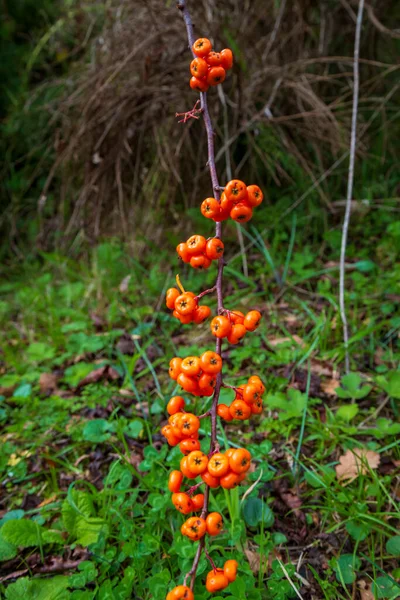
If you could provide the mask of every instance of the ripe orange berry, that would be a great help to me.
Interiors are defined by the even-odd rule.
[[[181,372],[187,375],[191,376],[195,376],[199,374],[201,369],[201,365],[200,358],[195,356],[190,356],[183,359],[181,365]]]
[[[178,244],[178,245],[176,249],[178,255],[184,263],[189,263],[190,261],[190,256],[186,243],[181,242],[183,243]]]
[[[233,401],[229,408],[231,414],[234,419],[245,420],[249,418],[251,414],[251,407],[242,400],[238,399]]]
[[[204,305],[200,306],[198,306],[193,313],[193,319],[194,323],[199,324],[203,323],[210,315],[211,314],[211,310],[208,306]]]
[[[183,416],[186,413],[180,412],[179,412],[170,416],[168,420],[170,426],[173,434],[179,438],[182,439],[183,437],[181,431],[181,420]]]
[[[178,319],[181,323],[182,324],[187,324],[191,323],[193,319],[192,317],[192,313],[187,315],[183,315],[178,312],[179,311],[174,310],[173,312],[173,316]]]
[[[186,392],[195,394],[198,390],[198,385],[196,379],[182,372],[177,376],[176,382],[186,391]]]
[[[171,379],[176,380],[181,371],[181,367],[182,359],[178,357],[175,357],[170,361],[169,366],[169,374],[171,378]]]
[[[207,82],[206,78],[202,79],[195,77],[191,77],[189,84],[191,88],[192,89],[199,92],[207,92],[209,88],[209,84]]]
[[[186,456],[192,452],[192,451],[199,450],[201,448],[199,440],[191,438],[189,438],[181,441],[179,444],[180,451]]]
[[[262,316],[260,312],[256,310],[252,310],[246,314],[243,324],[248,331],[254,331],[259,326]]]
[[[193,509],[193,504],[191,498],[185,493],[180,492],[178,493],[173,493],[171,499],[173,504],[177,510],[183,514],[189,514]]]
[[[224,404],[218,404],[217,411],[218,416],[219,416],[223,419],[228,422],[233,420],[233,418],[230,412],[230,410],[228,406]]]
[[[236,560],[230,560],[226,561],[224,565],[224,573],[229,582],[231,582],[235,581],[237,575],[238,563]]]
[[[198,384],[200,389],[203,390],[207,390],[210,388],[214,389],[216,384],[216,376],[210,374],[204,373],[199,377]]]
[[[194,495],[192,498],[192,502],[194,507],[194,511],[198,511],[202,509],[204,504],[204,494],[200,493],[201,494]]]
[[[211,261],[207,256],[203,255],[195,255],[197,256],[192,256],[190,260],[190,265],[194,268],[202,270],[204,269],[208,269],[211,265]]]
[[[213,86],[220,84],[224,81],[226,76],[226,72],[224,68],[220,66],[214,66],[209,69],[207,76],[207,81],[208,85]]]
[[[194,479],[198,476],[190,470],[188,463],[188,456],[185,456],[181,459],[180,464],[180,469],[184,476],[189,479]]]
[[[227,336],[228,342],[232,344],[236,344],[240,342],[240,340],[244,337],[247,332],[247,331],[243,324],[237,323],[233,325],[232,324],[231,330]]]
[[[259,388],[256,384],[247,384],[244,386],[243,393],[243,400],[248,404],[252,404],[256,402],[261,399],[262,395]]]
[[[218,338],[223,338],[229,335],[232,327],[230,320],[226,317],[222,315],[218,315],[212,319],[210,326],[211,327],[211,331],[214,336]]]
[[[202,370],[206,373],[213,375],[219,373],[222,368],[222,359],[220,355],[215,352],[211,351],[206,351],[200,356]]]
[[[190,71],[193,77],[201,79],[202,78],[206,76],[208,71],[208,64],[205,59],[198,57],[191,62],[190,67]]]
[[[176,298],[180,295],[180,291],[175,288],[171,288],[167,290],[166,295],[166,305],[170,310],[174,310],[175,308],[175,302]]]
[[[230,210],[224,209],[223,210],[221,206],[219,213],[216,217],[212,217],[215,222],[220,222],[224,221],[228,219],[230,215]]]
[[[237,474],[241,474],[245,472],[249,469],[251,461],[251,455],[249,451],[243,448],[239,449],[236,449],[232,454],[229,459],[229,464],[232,471]]]
[[[212,50],[212,45],[209,39],[207,38],[198,38],[194,43],[192,47],[192,50],[194,54],[198,57],[204,57],[209,54]]]
[[[186,242],[189,254],[192,256],[200,254],[205,252],[206,246],[206,240],[204,236],[198,235],[192,235]]]
[[[184,413],[180,419],[179,423],[181,432],[184,437],[191,437],[199,431],[200,425],[200,421],[197,416],[191,413]]]
[[[232,68],[233,64],[233,54],[231,50],[229,49],[224,49],[220,52],[221,60],[221,66],[223,66],[225,70],[229,70]]]
[[[243,324],[244,319],[245,315],[240,311],[239,311],[235,310],[237,311],[229,311],[229,317],[232,323],[235,324]]]
[[[232,489],[236,487],[240,484],[240,476],[237,474],[233,472],[229,472],[229,473],[220,479],[220,485],[225,489]]]
[[[248,202],[252,207],[256,207],[260,205],[263,200],[263,194],[261,190],[258,186],[254,185],[252,185],[247,187],[248,197]]]
[[[173,431],[170,425],[165,425],[161,430],[162,435],[166,438],[169,445],[171,446],[175,446],[180,442],[180,438]]]
[[[209,459],[207,468],[208,472],[215,477],[221,477],[225,475],[229,472],[230,468],[229,458],[225,455],[221,453],[216,453]]]
[[[253,212],[251,207],[248,205],[243,203],[239,203],[235,206],[234,206],[230,213],[230,216],[234,221],[242,223],[248,222],[252,217]]]
[[[221,54],[217,52],[213,51],[212,50],[205,58],[206,64],[212,67],[217,66],[224,66],[222,65],[221,64]]]
[[[192,451],[187,457],[187,465],[190,471],[195,474],[199,475],[207,470],[208,463],[209,461],[207,455],[200,451]]]
[[[182,534],[186,536],[190,539],[194,541],[198,540],[204,536],[206,532],[206,524],[205,520],[200,517],[191,517],[182,525],[181,530]]]
[[[167,411],[169,415],[173,415],[181,411],[185,406],[185,401],[183,397],[179,396],[173,396],[169,401],[167,405]]]
[[[210,536],[214,536],[219,534],[223,528],[223,518],[221,514],[217,512],[212,512],[207,515],[206,520],[206,526],[207,532]]]
[[[174,470],[169,474],[168,487],[169,491],[176,493],[180,492],[180,487],[182,483],[183,479],[183,474],[180,472],[182,471]]]
[[[197,306],[197,302],[190,294],[184,293],[178,296],[175,301],[175,310],[182,315],[185,316],[192,314]]]
[[[224,245],[222,241],[218,238],[213,238],[208,240],[206,246],[206,255],[210,260],[214,260],[218,259],[223,255],[224,249]]]
[[[220,485],[220,479],[212,475],[207,471],[205,471],[205,472],[201,474],[201,478],[210,488],[215,489],[219,487]]]
[[[221,196],[220,203],[221,210],[230,212],[234,205],[234,201],[230,197],[229,200],[227,196],[224,191]]]
[[[202,202],[201,207],[201,212],[204,217],[209,218],[213,218],[218,215],[220,208],[220,203],[214,198],[207,198]]]
[[[207,576],[206,581],[206,587],[207,591],[212,592],[219,591],[225,589],[229,585],[229,581],[225,575],[223,569],[215,569],[217,570],[210,571]]]
[[[255,402],[256,403],[251,404],[251,410],[252,414],[261,414],[263,410],[263,407],[262,400],[260,399]]]
[[[224,192],[227,199],[231,201],[235,204],[241,202],[246,199],[248,194],[245,183],[243,181],[234,179],[234,180],[229,181],[225,187]]]
[[[248,381],[249,384],[253,384],[257,386],[260,391],[261,395],[262,394],[264,393],[266,389],[262,381],[258,375],[254,375],[249,378]]]
[[[182,585],[174,588],[167,595],[166,600],[194,600],[194,596],[192,591],[186,586]]]

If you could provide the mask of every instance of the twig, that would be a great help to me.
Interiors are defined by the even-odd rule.
[[[206,93],[200,93],[200,103],[207,135],[208,163],[212,185],[216,199],[220,200],[220,187],[216,170],[214,144],[214,132],[208,108]],[[217,408],[222,382],[222,372],[218,373],[210,412],[211,422],[210,456],[220,447],[217,440]],[[190,15],[185,0],[179,0],[177,7],[182,13],[186,27],[189,45],[191,49],[194,42],[193,26]],[[184,578],[184,585],[190,576],[190,588],[193,589],[197,570],[201,554],[206,545],[203,537],[200,541],[191,569]],[[222,282],[224,263],[223,256],[218,260],[218,272],[215,287],[217,298],[217,311],[223,310]],[[210,489],[207,485],[204,494],[204,502],[201,517],[204,518],[208,511]],[[216,223],[215,233],[215,237],[221,238],[222,227],[222,223]],[[216,342],[216,353],[221,355],[222,340],[218,338]]]
[[[343,334],[345,350],[345,370],[348,374],[350,367],[348,344],[349,337],[344,294],[345,276],[345,267],[346,249],[351,210],[351,202],[353,190],[357,127],[359,87],[359,54],[363,12],[364,6],[364,0],[359,0],[355,37],[353,69],[354,77],[353,102],[351,133],[350,153],[348,179],[346,206],[345,215],[343,224],[342,235],[340,261],[340,275],[339,298],[340,310],[343,327]]]

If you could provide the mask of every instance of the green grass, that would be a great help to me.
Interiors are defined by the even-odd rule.
[[[173,510],[166,488],[167,471],[179,465],[179,452],[166,446],[160,434],[167,402],[174,389],[165,369],[172,354],[185,355],[211,346],[208,326],[180,328],[165,309],[160,293],[170,285],[178,268],[186,288],[201,292],[214,277],[209,271],[205,276],[183,269],[166,253],[159,253],[155,262],[149,252],[140,265],[118,241],[98,245],[86,262],[47,253],[8,272],[1,285],[0,311],[5,342],[2,346],[0,386],[2,517],[0,524],[0,557],[5,575],[21,571],[20,577],[3,580],[0,589],[5,598],[69,598],[77,600],[132,597],[161,600],[189,568],[196,548],[178,533],[183,517]],[[400,456],[398,403],[400,388],[398,331],[400,324],[395,301],[399,276],[395,249],[399,239],[398,224],[372,212],[362,223],[354,224],[348,258],[348,304],[352,336],[350,341],[352,374],[342,378],[338,393],[326,394],[324,384],[339,388],[332,380],[344,356],[337,305],[337,267],[325,259],[337,260],[339,239],[327,230],[323,249],[312,244],[304,231],[304,221],[288,219],[286,225],[269,234],[251,227],[247,232],[253,245],[247,249],[251,267],[248,279],[241,272],[241,256],[228,256],[225,306],[244,310],[256,305],[265,315],[257,335],[248,335],[242,345],[228,349],[226,381],[238,384],[257,371],[267,383],[264,415],[251,423],[219,430],[221,446],[245,444],[253,452],[255,469],[245,486],[235,491],[212,493],[211,507],[224,513],[226,531],[210,544],[218,565],[228,556],[239,559],[240,576],[224,597],[281,600],[294,597],[351,598],[360,580],[371,586],[376,598],[394,599],[398,596],[396,560],[399,553],[399,511],[395,484]],[[380,455],[381,465],[347,482],[337,480],[335,466],[347,450],[368,449]],[[196,600],[208,600],[203,583],[208,561],[201,559],[196,584]],[[368,234],[379,224],[384,232],[372,257]],[[60,572],[48,574],[39,571],[50,559],[60,561]],[[101,376],[79,386],[83,379],[104,366]],[[195,401],[192,409],[205,411],[208,401]],[[221,401],[229,401],[233,392],[223,389]],[[207,448],[208,429],[205,423],[203,445]],[[255,484],[243,502],[243,494]]]

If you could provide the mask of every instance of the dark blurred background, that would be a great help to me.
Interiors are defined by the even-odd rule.
[[[174,114],[191,108],[197,96],[188,87],[190,57],[183,24],[172,0],[3,0],[0,34],[1,113],[1,258],[7,263],[53,250],[80,257],[101,240],[110,237],[123,239],[134,252],[146,246],[148,239],[162,245],[175,240],[176,223],[182,231],[182,214],[189,224],[199,222],[198,204],[211,193],[207,169],[205,140],[201,121],[178,124]],[[217,133],[217,165],[221,182],[226,180],[227,172],[263,187],[267,199],[257,216],[259,228],[277,227],[285,240],[291,230],[293,212],[302,220],[302,235],[337,249],[346,191],[352,98],[352,61],[357,4],[347,0],[221,0],[189,1],[197,36],[210,36],[216,48],[232,47],[236,65],[224,85],[210,92],[210,104]],[[366,213],[379,214],[382,234],[398,208],[399,185],[398,142],[399,137],[400,39],[400,4],[392,0],[372,0],[366,6],[362,34],[358,156],[354,195],[355,224]]]

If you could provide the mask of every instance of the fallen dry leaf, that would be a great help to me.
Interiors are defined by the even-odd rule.
[[[48,505],[57,500],[57,496],[58,495],[54,494],[53,495],[46,499],[41,502],[37,507],[37,508],[41,508]]]
[[[339,458],[339,463],[335,468],[338,480],[349,480],[351,481],[361,474],[365,474],[369,472],[369,469],[376,469],[379,465],[381,460],[380,455],[373,451],[364,449],[359,449],[349,450]]]
[[[40,394],[48,394],[53,393],[57,386],[57,376],[52,373],[41,373],[39,380]]]
[[[321,389],[325,394],[336,397],[337,395],[336,389],[341,386],[340,385],[340,381],[341,380],[332,378],[321,382]]]
[[[371,584],[369,583],[365,580],[362,579],[357,582],[357,586],[359,590],[360,596],[360,600],[373,600],[376,598],[371,590]]]
[[[251,550],[247,549],[244,550],[244,551],[250,566],[251,570],[256,574],[259,572],[260,568],[260,554]]]
[[[86,376],[78,383],[77,388],[78,389],[86,385],[97,382],[103,379],[108,381],[112,381],[120,378],[119,373],[113,368],[108,365],[99,368],[92,371]]]
[[[294,342],[298,345],[304,348],[305,344],[304,340],[297,335],[296,334],[290,337],[283,337],[277,338],[272,336],[268,337],[268,343],[273,347],[289,342]]]

